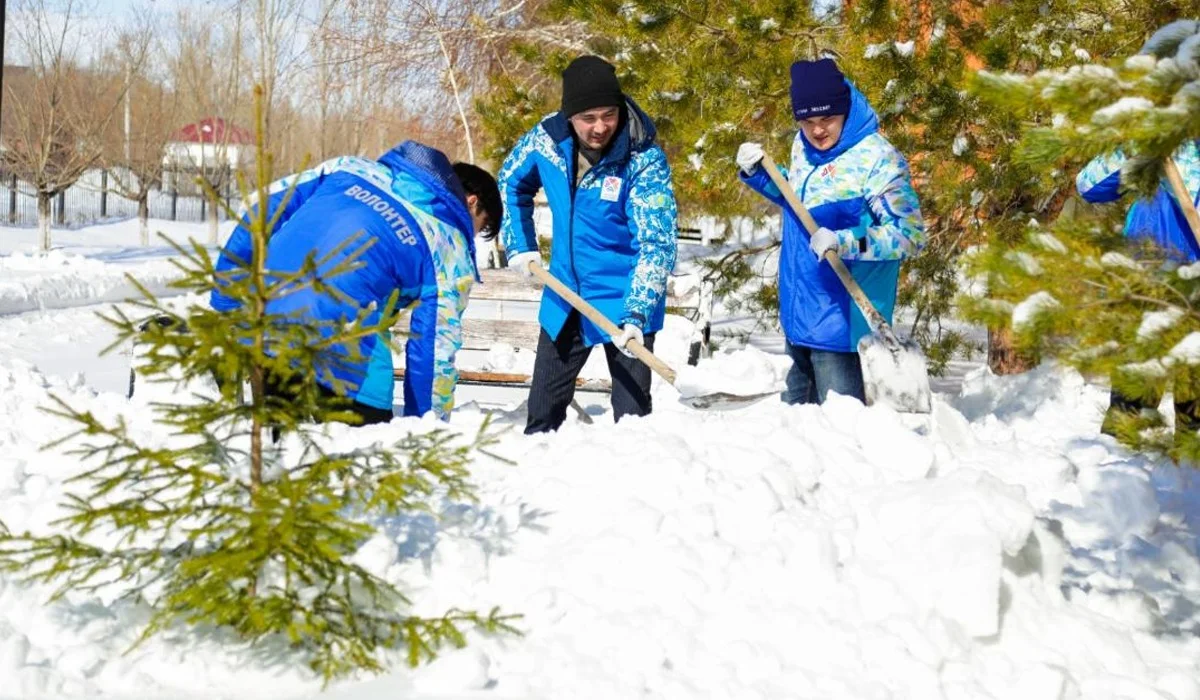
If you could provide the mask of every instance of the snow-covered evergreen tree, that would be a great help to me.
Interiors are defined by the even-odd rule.
[[[1074,184],[1075,175],[1088,160],[1120,151],[1126,159],[1119,176],[1126,195],[1116,206],[1082,209],[1075,215],[1061,217],[1050,226],[1027,221],[1020,245],[1009,249],[989,248],[973,258],[973,272],[983,285],[964,301],[971,316],[1013,328],[1019,346],[1040,357],[1055,357],[1099,378],[1110,377],[1121,394],[1155,404],[1166,388],[1172,388],[1177,401],[1200,396],[1200,281],[1200,267],[1187,263],[1194,255],[1124,238],[1125,209],[1136,200],[1171,191],[1165,172],[1179,147],[1200,137],[1200,35],[1196,21],[1180,21],[1159,29],[1138,54],[1111,64],[1087,64],[1025,76],[999,73],[981,73],[976,92],[1022,121],[1036,114],[1053,114],[1049,124],[1028,128],[1019,146],[1020,160],[1043,175]],[[1166,450],[1177,458],[1200,458],[1200,440],[1193,431],[1177,431],[1172,439],[1163,429],[1165,418],[1155,413],[1125,416],[1117,427],[1120,439],[1134,447]],[[1179,208],[1178,200],[1165,205]]]
[[[1027,75],[1043,70],[1124,55],[1145,40],[1147,21],[1183,10],[1148,0],[1120,3],[1071,0],[1015,0],[1003,3],[979,3],[962,0],[919,2],[912,0],[845,2],[841,63],[875,104],[884,133],[910,161],[930,236],[929,248],[907,265],[899,300],[917,312],[913,331],[935,364],[960,348],[962,338],[941,323],[954,314],[953,299],[959,285],[959,259],[964,250],[990,241],[1006,246],[1021,237],[1029,217],[1052,218],[1068,198],[1073,185],[1064,178],[1043,176],[1015,157],[1014,149],[1024,123],[1011,113],[979,99],[966,89],[976,69]],[[1006,326],[996,326],[989,333],[989,363],[998,373],[1022,369],[1027,361],[1010,351]]]

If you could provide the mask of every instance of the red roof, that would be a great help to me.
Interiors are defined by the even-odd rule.
[[[189,143],[239,145],[249,145],[254,143],[253,135],[249,131],[217,117],[207,117],[194,123],[186,125],[177,131],[172,137],[174,141]]]

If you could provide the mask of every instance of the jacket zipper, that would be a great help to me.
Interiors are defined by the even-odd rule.
[[[574,224],[575,216],[575,200],[577,189],[575,174],[578,168],[578,158],[577,145],[572,139],[571,167],[568,174],[570,190],[571,213],[570,211],[568,233],[570,252],[569,263],[574,285],[574,291],[582,296],[580,279],[575,266]],[[582,185],[582,179],[586,178],[596,166],[593,165],[579,180]]]
[[[800,195],[800,199],[802,203],[806,195],[807,186],[811,178],[816,172],[818,168],[814,167],[810,171],[803,181],[801,190]]]

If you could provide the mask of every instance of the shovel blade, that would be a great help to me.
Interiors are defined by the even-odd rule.
[[[878,335],[872,334],[863,337],[859,344],[859,353],[863,363],[865,397],[868,404],[880,403],[902,413],[927,414],[931,412],[932,392],[930,385],[926,360],[919,346],[909,339],[898,343],[890,343]]]
[[[680,396],[680,402],[691,408],[699,410],[734,410],[742,408],[757,402],[767,397],[778,396],[778,392],[772,392],[748,395],[740,395],[723,392],[716,392],[695,396]]]

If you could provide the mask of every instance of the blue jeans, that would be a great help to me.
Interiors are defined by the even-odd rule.
[[[827,392],[832,391],[865,402],[864,383],[860,359],[857,352],[839,352],[819,350],[788,343],[787,348],[788,355],[793,359],[793,365],[786,376],[786,389],[781,395],[781,400],[788,404],[824,403]]]

